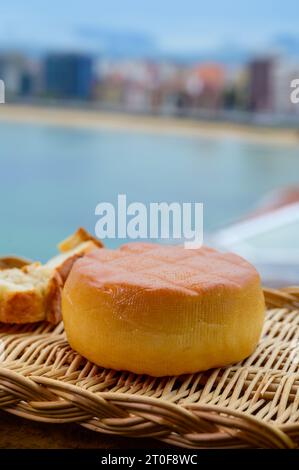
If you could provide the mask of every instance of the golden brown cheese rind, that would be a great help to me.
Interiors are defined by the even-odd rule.
[[[67,280],[63,293],[63,318],[68,339],[72,347],[84,356],[101,366],[158,376],[196,372],[242,360],[254,351],[260,336],[264,318],[264,300],[258,273],[253,266],[238,256],[231,254],[223,254],[206,247],[196,250],[186,250],[181,247],[169,247],[150,244],[133,243],[116,250],[96,250],[76,262]]]

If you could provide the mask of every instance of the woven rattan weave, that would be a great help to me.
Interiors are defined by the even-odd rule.
[[[207,372],[177,377],[155,378],[99,368],[72,351],[66,340],[62,323],[55,327],[42,323],[36,325],[16,326],[0,325],[0,407],[10,413],[34,420],[51,423],[75,422],[94,431],[132,437],[153,437],[174,445],[194,448],[251,447],[274,448],[290,448],[299,446],[299,309],[299,287],[282,290],[264,289],[268,308],[262,339],[254,354],[244,361],[227,368],[214,369]]]

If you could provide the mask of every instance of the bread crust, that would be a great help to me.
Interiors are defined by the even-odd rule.
[[[88,241],[92,241],[97,248],[101,248],[104,246],[102,242],[96,238],[94,237],[82,227],[79,227],[76,232],[58,244],[59,251],[63,253],[73,249],[80,245],[82,243]]]
[[[63,252],[59,255],[51,259],[46,265],[47,266],[51,267],[57,271],[62,279],[63,283],[65,283],[71,269],[76,260],[89,253],[99,247],[99,246],[95,244],[93,240],[85,241],[79,243],[78,245],[71,248],[67,251]]]
[[[59,244],[61,254],[53,258],[44,265],[38,263],[28,262],[22,258],[12,257],[8,257],[0,259],[0,273],[3,269],[7,273],[13,274],[8,287],[5,283],[5,277],[2,279],[0,274],[0,322],[21,324],[46,321],[56,325],[61,319],[61,304],[62,288],[75,261],[95,249],[104,246],[101,242],[97,240],[84,229],[80,227],[75,233]],[[12,287],[14,280],[14,272],[25,281],[21,287],[16,281],[14,290]],[[26,290],[26,284],[30,285]]]
[[[33,263],[33,261],[20,257],[9,256],[7,257],[1,257],[0,260],[0,270],[8,269],[18,267],[16,268],[21,268],[29,264]]]
[[[62,317],[61,307],[62,289],[64,284],[62,279],[58,272],[54,271],[53,275],[49,282],[45,297],[44,298],[44,304],[45,320],[51,323],[56,324],[60,322]]]
[[[2,300],[0,304],[0,318],[1,322],[10,323],[29,323],[43,320],[44,316],[43,299],[33,290],[26,292],[15,292],[7,294]]]
[[[50,276],[45,290],[41,291],[37,288],[29,288],[28,290],[20,291],[7,291],[0,296],[0,321],[7,323],[15,323],[20,324],[37,322],[42,321],[47,321],[54,324],[58,323],[61,319],[61,295],[63,284],[62,280],[58,272],[54,271]],[[35,269],[38,269],[38,264]],[[25,270],[22,271],[26,274]]]

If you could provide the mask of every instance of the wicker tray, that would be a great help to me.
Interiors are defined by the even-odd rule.
[[[0,407],[10,413],[33,420],[51,423],[75,422],[94,431],[115,435],[134,437],[153,437],[178,446],[195,448],[252,447],[275,448],[290,448],[299,446],[299,311],[299,286],[279,291],[264,289],[268,308],[263,337],[255,353],[243,362],[227,368],[216,369],[203,373],[177,377],[155,378],[99,368],[72,351],[66,340],[62,324],[52,327],[43,323],[32,326],[10,326],[0,325],[0,366]]]

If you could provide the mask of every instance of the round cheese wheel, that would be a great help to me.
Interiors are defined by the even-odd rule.
[[[98,249],[78,260],[74,265],[64,287],[62,305],[63,319],[68,340],[72,348],[91,361],[103,367],[148,374],[154,376],[175,375],[200,371],[215,367],[224,366],[244,359],[254,351],[260,336],[264,319],[265,304],[259,276],[254,267],[237,255],[227,253],[223,254],[206,247],[188,250],[178,246],[162,246],[155,244],[131,243],[115,250]]]

